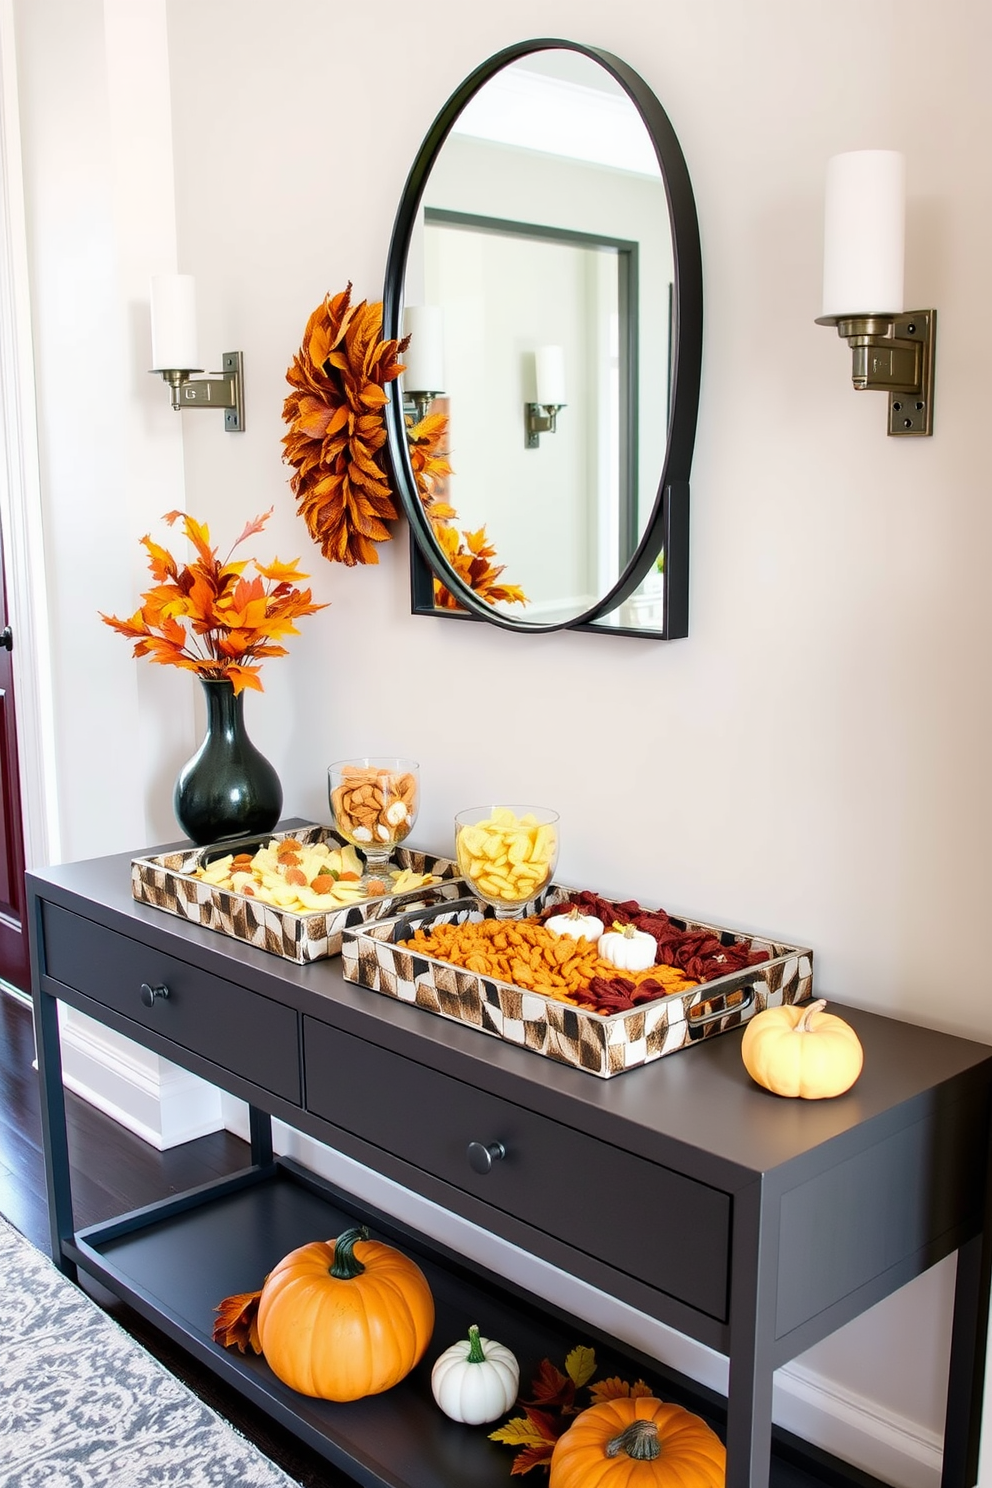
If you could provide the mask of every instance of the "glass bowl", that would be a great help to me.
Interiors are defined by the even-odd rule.
[[[558,814],[546,808],[523,805],[493,805],[464,810],[455,816],[455,845],[459,872],[470,884],[475,895],[494,908],[499,919],[515,916],[551,882],[558,858]]]
[[[388,889],[388,871],[393,849],[407,837],[415,822],[419,804],[419,767],[416,761],[398,757],[361,757],[337,762],[328,767],[328,796],[334,828],[341,837],[359,849],[366,861],[362,882],[366,887],[370,880],[379,879]]]

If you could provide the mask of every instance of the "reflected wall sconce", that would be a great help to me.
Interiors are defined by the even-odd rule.
[[[443,307],[436,305],[416,305],[404,308],[403,323],[404,335],[410,337],[410,345],[402,355],[405,366],[403,377],[404,409],[409,405],[414,421],[418,423],[426,416],[433,401],[444,393],[445,385],[444,340]]]
[[[525,403],[525,448],[539,448],[541,433],[556,433],[557,416],[562,407],[566,407],[564,350],[559,346],[546,346],[535,349],[535,371],[536,401]]]
[[[852,349],[852,378],[855,389],[883,390],[889,394],[888,434],[893,435],[932,435],[936,310],[903,311],[905,192],[905,160],[898,151],[866,150],[836,155],[828,161],[825,212],[823,312],[815,323],[834,326]]]
[[[160,374],[170,387],[173,410],[214,407],[224,410],[224,428],[229,432],[244,431],[243,380],[243,356],[240,351],[223,353],[221,373],[195,377],[192,373],[200,373],[196,320],[195,281],[191,275],[170,274],[154,276],[151,281],[151,322],[153,373]]]

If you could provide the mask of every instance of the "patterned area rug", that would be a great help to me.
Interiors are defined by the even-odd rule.
[[[294,1482],[202,1403],[69,1281],[19,1233],[0,1220],[0,1483],[5,1488],[236,1488],[294,1488]]]

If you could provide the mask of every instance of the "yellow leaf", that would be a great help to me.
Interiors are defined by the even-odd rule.
[[[585,1385],[595,1372],[596,1366],[596,1359],[594,1350],[588,1346],[577,1346],[568,1355],[565,1361],[566,1372],[578,1388]]]
[[[541,1446],[548,1440],[526,1417],[515,1417],[488,1435],[490,1439],[513,1446]]]

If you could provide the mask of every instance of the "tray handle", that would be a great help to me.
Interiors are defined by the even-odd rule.
[[[745,1012],[755,1002],[755,989],[753,984],[726,991],[705,999],[687,1012],[687,1023],[691,1037],[708,1025],[731,1014]]]

